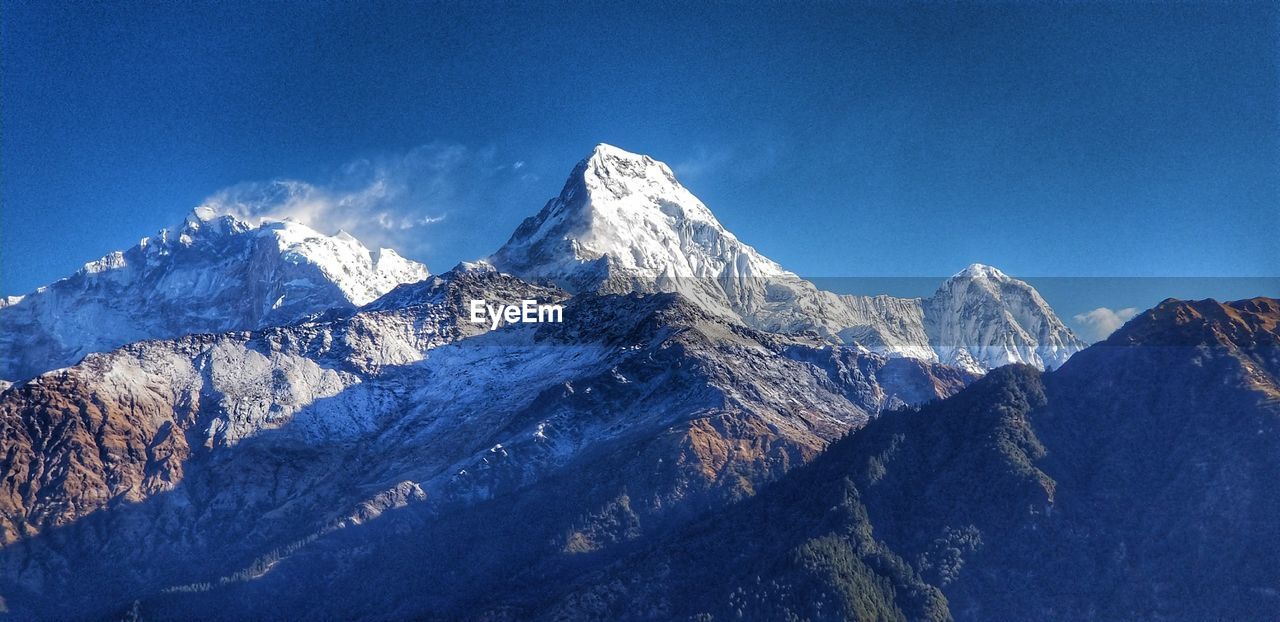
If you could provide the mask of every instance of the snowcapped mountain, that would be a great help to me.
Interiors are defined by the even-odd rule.
[[[925,327],[942,362],[970,369],[981,367],[989,369],[1012,363],[1027,363],[1042,369],[1059,368],[1071,355],[1087,347],[1062,322],[1036,290],[1025,282],[1012,278],[993,267],[973,264],[944,283],[933,296],[923,301]]]
[[[525,220],[502,249],[490,259],[500,270],[530,277],[560,280],[573,289],[607,289],[613,286],[649,286],[653,281],[683,279],[742,280],[790,274],[727,231],[705,205],[680,184],[666,164],[601,143],[573,170],[560,196],[548,203],[539,214]]]
[[[255,226],[231,216],[200,207],[175,231],[163,231],[128,250],[115,252],[86,265],[75,274],[20,298],[11,298],[0,306],[0,379],[23,380],[44,371],[72,364],[88,353],[105,351],[134,341],[192,334],[253,329],[288,323],[325,310],[360,307],[403,283],[418,281],[429,276],[425,266],[403,258],[390,249],[370,250],[344,231],[329,237],[295,221],[274,221]]]
[[[557,301],[563,294],[490,271],[474,270],[402,285],[384,300],[341,317],[259,330],[190,335],[170,340],[145,340],[106,353],[92,353],[63,372],[46,373],[3,395],[23,413],[0,404],[0,429],[22,436],[23,421],[37,421],[56,414],[69,403],[88,418],[56,432],[67,443],[41,452],[11,444],[16,437],[6,436],[5,452],[12,474],[30,478],[25,491],[6,487],[1,496],[0,544],[43,527],[59,525],[92,512],[115,500],[137,501],[171,489],[183,479],[188,460],[226,449],[288,424],[287,438],[306,446],[355,439],[377,427],[380,418],[403,412],[414,389],[400,369],[421,360],[435,348],[484,333],[487,326],[463,321],[468,300],[475,297],[510,300],[533,297]],[[428,389],[436,400],[456,400],[458,394]],[[93,440],[91,430],[111,431]],[[478,349],[477,358],[497,350]],[[511,391],[513,399],[528,395]]]
[[[1257,298],[1232,302],[1166,300],[1048,375],[1017,365],[995,371],[949,399],[913,410],[888,413],[828,448],[822,455],[753,498],[664,533],[624,560],[605,564],[552,606],[535,605],[521,617],[550,620],[630,619],[705,620],[1268,620],[1276,617],[1277,586],[1280,549],[1280,489],[1280,299]]]
[[[956,364],[977,372],[1015,361],[1051,368],[1084,347],[1030,286],[985,266],[975,265],[951,278],[929,299],[905,299],[886,296],[841,296],[820,289],[766,257],[725,229],[701,201],[681,185],[667,164],[602,143],[573,170],[561,193],[536,215],[525,220],[502,248],[487,260],[500,270],[528,279],[547,279],[573,292],[671,291],[680,293],[714,313],[737,318],[759,329],[789,333],[810,330],[830,339],[884,353]]]
[[[285,326],[137,342],[0,392],[0,452],[12,466],[0,487],[0,590],[22,614],[109,611],[124,594],[161,603],[264,578],[263,564],[297,556],[322,564],[375,562],[347,539],[379,538],[375,531],[409,517],[432,534],[476,508],[500,509],[500,519],[545,516],[548,501],[567,515],[550,521],[526,521],[491,542],[523,542],[542,552],[607,550],[662,521],[735,499],[815,456],[827,443],[888,409],[945,398],[973,379],[955,368],[833,347],[811,337],[776,335],[747,327],[670,294],[583,294],[572,296],[479,266],[462,266],[448,273],[406,285],[357,310]],[[463,320],[470,299],[565,301],[563,324],[512,324],[494,330]],[[488,556],[491,544],[465,545],[487,533],[482,520],[451,536],[429,537],[438,546],[462,546],[452,554]],[[623,523],[592,514],[620,499],[629,504]],[[406,602],[444,597],[467,586],[443,584]],[[501,509],[514,498],[543,504],[529,514]],[[100,564],[108,558],[128,569],[103,573]],[[488,558],[509,564],[514,549]]]
[[[827,339],[881,353],[950,363],[978,372],[1015,361],[1052,368],[1083,347],[1032,288],[993,269],[961,272],[929,299],[839,295],[823,291],[764,256],[725,229],[706,206],[678,182],[668,166],[651,158],[601,144],[574,169],[560,195],[523,223],[489,262],[500,270],[526,279],[551,281],[571,292],[678,292],[709,311],[764,330],[789,333],[811,330]],[[287,324],[327,309],[350,309],[369,302],[398,285],[427,277],[426,268],[387,249],[371,251],[344,231],[329,237],[295,221],[266,222],[258,226],[201,207],[179,227],[88,264],[76,274],[26,296],[0,300],[0,381],[19,381],[132,341]]]
[[[0,354],[15,378],[65,364],[0,392],[0,582],[4,603],[20,618],[119,617],[130,605],[159,620],[205,610],[213,617],[352,618],[378,610],[392,617],[477,618],[476,599],[537,575],[550,577],[582,564],[607,563],[648,536],[747,497],[822,453],[830,443],[889,411],[949,397],[990,367],[1013,361],[1055,366],[1076,344],[1033,288],[986,266],[970,266],[926,298],[839,295],[819,289],[741,242],[658,161],[602,145],[576,168],[565,189],[488,260],[435,275],[387,250],[372,252],[346,234],[326,236],[293,222],[250,223],[200,210],[178,229],[89,265],[74,276],[0,306]],[[471,300],[511,303],[529,299],[564,305],[561,323],[487,325],[468,321]],[[351,577],[398,575],[362,588]],[[332,587],[335,582],[365,591],[352,599]]]

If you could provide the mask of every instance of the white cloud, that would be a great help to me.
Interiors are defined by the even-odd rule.
[[[673,171],[683,182],[714,176],[726,176],[738,180],[753,180],[763,172],[775,170],[779,163],[785,145],[778,141],[758,141],[710,148],[704,145],[696,145],[686,150],[686,157],[671,164]]]
[[[266,220],[294,219],[328,234],[344,229],[372,247],[390,247],[409,252],[424,251],[430,244],[422,229],[445,221],[452,211],[481,209],[489,198],[484,194],[495,187],[508,185],[528,175],[513,172],[524,166],[505,166],[498,164],[494,149],[477,149],[454,143],[434,142],[402,153],[358,159],[345,164],[329,179],[315,183],[291,179],[241,183],[222,190],[207,198],[201,206],[257,223]]]
[[[682,179],[695,179],[700,177],[717,173],[733,161],[733,150],[725,149],[712,150],[700,145],[694,147],[684,159],[674,163],[672,167],[675,174]]]
[[[1086,341],[1094,342],[1103,340],[1123,325],[1127,321],[1137,315],[1139,310],[1131,307],[1115,310],[1105,307],[1100,307],[1086,313],[1075,315],[1073,319],[1087,330],[1084,335]]]

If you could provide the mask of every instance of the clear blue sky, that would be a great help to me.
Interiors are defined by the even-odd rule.
[[[359,192],[381,171],[405,187],[386,207],[405,227],[386,226],[386,237],[437,271],[496,250],[520,221],[557,193],[570,167],[600,141],[664,159],[737,235],[802,276],[946,276],[977,260],[1022,276],[1273,276],[1280,272],[1280,90],[1277,4],[937,6],[725,5],[531,3],[527,6],[370,3],[40,3],[3,0],[0,70],[0,293],[18,294],[68,274],[85,262],[179,221],[188,210],[226,187],[281,178],[306,181],[332,196]]]

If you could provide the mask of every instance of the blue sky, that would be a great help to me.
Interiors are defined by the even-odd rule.
[[[946,276],[977,260],[1025,277],[1275,277],[1280,258],[1275,232],[1280,226],[1280,18],[1275,4],[1084,5],[720,5],[543,3],[518,8],[501,4],[287,3],[4,3],[0,18],[0,293],[20,294],[172,223],[210,197],[271,201],[281,188],[271,180],[296,180],[318,197],[368,197],[370,186],[389,182],[394,190],[362,203],[355,216],[327,213],[323,225],[341,223],[441,270],[490,252],[559,189],[571,166],[600,141],[666,160],[733,232],[785,266],[806,276]],[[1112,305],[1148,305],[1154,293]],[[1215,294],[1213,284],[1191,293]]]

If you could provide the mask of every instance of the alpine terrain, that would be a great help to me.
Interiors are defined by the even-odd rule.
[[[1280,299],[1258,298],[1229,303],[1167,300],[1049,374],[1021,364],[998,369],[948,400],[887,414],[831,446],[824,454],[749,500],[708,513],[687,526],[656,536],[628,556],[578,580],[577,586],[538,603],[539,615],[552,619],[661,617],[679,619],[848,619],[1269,620],[1280,606],[1280,526],[1274,520],[1280,501],[1274,482],[1280,475]]]
[[[1263,298],[1233,303],[1167,301],[1087,350],[1029,285],[986,265],[969,266],[922,299],[840,295],[821,290],[738,240],[658,161],[602,144],[574,169],[564,189],[490,257],[430,277],[422,265],[290,222],[249,223],[200,210],[184,224],[0,309],[0,369],[16,382],[0,393],[0,606],[16,619],[910,619],[1260,619],[1277,606],[1276,529],[1280,384],[1280,302]],[[563,322],[472,322],[475,300],[504,305],[529,300],[562,306]]]
[[[816,331],[821,336],[889,354],[954,364],[979,372],[1016,361],[1040,367],[1056,367],[1084,346],[1030,286],[982,264],[971,266],[945,282],[932,298],[903,299],[886,296],[842,296],[821,290],[756,251],[721,226],[709,209],[678,182],[666,164],[607,145],[600,145],[573,172],[560,195],[520,225],[511,239],[488,260],[500,270],[530,280],[547,279],[570,291],[674,291],[708,309],[770,332]]]
[[[371,251],[345,232],[329,237],[293,220],[270,222],[256,226],[204,206],[194,211],[178,229],[142,239],[137,246],[88,263],[77,273],[23,297],[15,297],[0,306],[0,380],[17,381],[77,362],[89,352],[102,352],[142,339],[170,338],[190,334],[254,329],[293,322],[315,313],[366,304],[400,284],[424,279],[429,273],[424,265],[402,258],[391,248]]]

